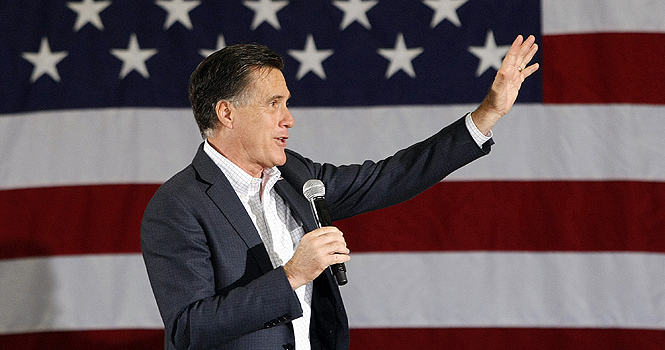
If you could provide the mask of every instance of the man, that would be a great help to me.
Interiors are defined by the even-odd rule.
[[[525,42],[520,35],[512,45],[495,79],[490,92],[478,109],[425,140],[381,161],[340,167],[313,162],[286,148],[289,130],[295,124],[286,104],[290,95],[281,71],[283,59],[270,49],[257,45],[234,45],[212,54],[197,67],[190,80],[190,99],[198,125],[205,139],[191,164],[160,187],[146,209],[141,230],[142,249],[150,280],[165,326],[165,349],[347,349],[349,345],[348,322],[338,287],[327,266],[348,261],[350,257],[342,233],[335,227],[317,228],[308,202],[302,195],[303,184],[310,179],[319,179],[326,185],[326,198],[334,221],[405,201],[435,184],[452,171],[489,152],[492,143],[490,131],[496,121],[512,107],[523,80],[538,69],[538,65],[527,66],[538,48],[532,35]]]

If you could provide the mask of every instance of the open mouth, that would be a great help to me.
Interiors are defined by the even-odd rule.
[[[287,142],[288,137],[280,137],[282,138],[277,138],[278,142],[282,144],[286,144]]]

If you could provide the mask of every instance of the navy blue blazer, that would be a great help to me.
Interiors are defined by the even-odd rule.
[[[165,349],[293,349],[295,342],[291,320],[303,316],[300,304],[281,267],[274,269],[259,234],[232,187],[221,171],[205,153],[201,145],[191,164],[162,185],[148,204],[141,226],[141,246],[150,281],[165,327]],[[479,148],[470,135],[462,118],[428,139],[401,151],[383,161],[344,166],[315,163],[290,150],[286,151],[287,161],[280,169],[283,178],[276,183],[275,189],[290,207],[295,218],[301,222],[306,233],[316,228],[309,204],[302,194],[302,186],[308,180],[314,178],[322,180],[326,187],[326,198],[334,221],[408,200],[438,182],[452,171],[489,152],[492,140]],[[349,349],[349,328],[346,312],[335,280],[328,269],[314,281],[310,335],[313,349]]]

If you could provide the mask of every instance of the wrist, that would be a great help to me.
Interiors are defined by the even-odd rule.
[[[307,282],[304,278],[299,277],[299,275],[292,266],[288,261],[283,267],[283,269],[289,282],[291,286],[294,291],[298,288],[308,283]]]
[[[471,113],[471,118],[478,130],[484,135],[488,135],[490,131],[498,120],[501,118],[502,114],[491,110],[485,107],[482,103],[475,111]]]

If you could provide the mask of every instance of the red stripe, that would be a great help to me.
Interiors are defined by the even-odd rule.
[[[665,183],[635,182],[443,182],[408,202],[389,208],[362,215],[335,223],[345,232],[348,245],[352,251],[522,250],[539,251],[644,251],[665,252]],[[140,223],[145,207],[159,185],[110,185],[29,189],[0,191],[0,258],[78,254],[129,253],[140,252]]]
[[[106,185],[104,186],[81,186],[27,189],[0,191],[0,259],[36,256],[140,252],[140,223],[147,203],[158,187],[157,185]]]
[[[408,202],[335,223],[345,234],[351,252],[378,251],[465,251],[469,250],[530,251],[638,251],[665,252],[665,183],[635,182],[442,182]]]
[[[392,349],[465,349],[469,350],[518,349],[563,349],[574,350],[637,349],[641,350],[662,349],[665,342],[665,330],[587,329],[488,328],[467,328],[451,329],[432,328],[430,329],[351,329],[351,350]],[[105,330],[101,331],[58,332],[5,335],[0,336],[0,349],[15,350],[27,350],[32,349],[47,350],[82,349],[111,350],[115,349],[150,350],[163,349],[163,330]]]
[[[87,331],[53,332],[1,335],[0,338],[0,349],[7,350],[26,350],[30,349],[39,350],[60,350],[83,349],[106,350],[164,350],[164,330],[101,330],[99,331]]]
[[[592,34],[558,35],[542,36],[543,99],[544,103],[620,103],[665,104],[665,65],[661,62],[665,56],[665,33],[597,33]]]
[[[351,329],[351,350],[392,349],[461,349],[470,350],[541,349],[594,350],[621,349],[625,350],[632,349],[638,350],[662,349],[665,345],[665,331],[659,330],[594,329],[568,329],[492,328],[473,328],[447,329],[433,328],[431,329]]]

